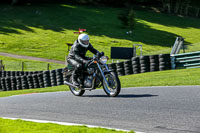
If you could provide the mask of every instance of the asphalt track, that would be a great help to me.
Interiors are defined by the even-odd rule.
[[[184,86],[180,87],[150,87],[128,88],[123,88],[119,96],[115,98],[107,97],[103,90],[87,91],[83,97],[75,97],[69,92],[58,92],[34,94],[23,95],[0,98],[0,117],[9,117],[30,119],[34,119],[54,121],[75,123],[100,126],[130,130],[140,131],[148,133],[200,133],[200,86]]]

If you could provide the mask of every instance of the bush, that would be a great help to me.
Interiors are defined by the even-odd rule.
[[[128,29],[133,30],[135,26],[135,14],[133,9],[129,9],[131,10],[125,10],[121,13],[119,14],[118,18],[121,22],[123,26],[123,27],[130,28]]]
[[[128,22],[128,28],[129,26],[130,30],[134,30],[133,29],[135,26],[135,14],[132,8],[129,12],[127,22],[128,20],[127,24]]]

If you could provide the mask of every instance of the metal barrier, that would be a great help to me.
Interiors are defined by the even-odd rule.
[[[180,54],[171,55],[171,59],[172,69],[181,68],[200,68],[200,51],[196,51],[198,52],[192,52],[188,53]]]
[[[184,39],[185,38],[179,37],[177,37],[175,41],[174,45],[171,52],[171,55],[176,54],[178,54],[179,53],[181,48],[183,49],[183,53],[185,53]]]

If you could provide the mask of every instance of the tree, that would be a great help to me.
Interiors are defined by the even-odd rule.
[[[14,5],[18,3],[20,1],[18,0],[12,0],[11,4]]]

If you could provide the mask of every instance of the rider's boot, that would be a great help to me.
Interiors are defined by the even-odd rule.
[[[78,86],[79,86],[79,84],[77,80],[77,74],[73,73],[72,76],[72,81],[73,85]]]

